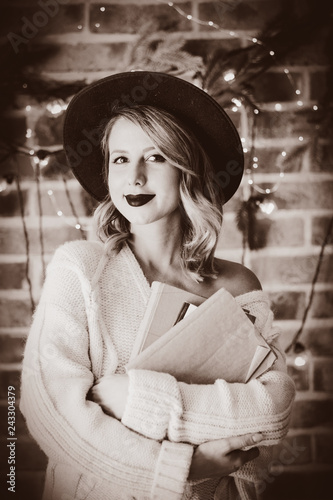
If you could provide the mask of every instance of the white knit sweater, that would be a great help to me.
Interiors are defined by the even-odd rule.
[[[286,373],[282,354],[270,371],[247,384],[231,384],[219,379],[214,385],[201,386],[178,383],[171,375],[142,370],[131,370],[128,402],[121,422],[104,414],[99,405],[89,400],[87,395],[94,382],[107,372],[122,373],[131,353],[132,346],[150,294],[150,286],[129,247],[109,257],[101,243],[77,241],[65,244],[57,250],[48,268],[42,295],[27,342],[23,365],[21,407],[31,433],[49,458],[43,500],[146,500],[151,499],[172,500],[255,499],[255,483],[260,480],[260,470],[267,468],[271,447],[286,435],[295,386]],[[260,456],[227,478],[202,481],[191,484],[186,481],[195,445],[205,441],[259,431],[265,436]],[[276,345],[276,333],[272,329],[272,316],[266,294],[256,291],[237,297],[237,302],[257,318],[255,324],[266,339]]]

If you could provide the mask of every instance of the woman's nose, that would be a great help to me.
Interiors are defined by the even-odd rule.
[[[128,184],[131,185],[143,185],[146,183],[146,179],[145,166],[144,161],[140,160],[133,162],[129,170],[128,180]]]

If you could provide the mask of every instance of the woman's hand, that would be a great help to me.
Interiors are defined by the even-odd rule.
[[[127,374],[113,374],[102,377],[92,389],[92,399],[101,406],[104,412],[121,421],[126,405],[128,393],[129,379]]]
[[[248,434],[240,436],[227,438],[206,442],[198,446],[195,450],[193,456],[188,479],[191,480],[196,480],[218,476],[226,476],[235,471],[247,462],[256,458],[259,454],[259,449],[255,447],[243,452],[241,448],[252,446],[260,442],[264,437],[258,433],[256,434]]]

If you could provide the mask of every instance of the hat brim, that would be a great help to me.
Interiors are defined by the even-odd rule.
[[[243,149],[237,130],[229,117],[217,102],[205,92],[189,82],[172,75],[157,72],[133,71],[110,76],[89,85],[79,92],[71,101],[67,109],[64,126],[64,147],[68,162],[75,176],[86,191],[96,199],[102,201],[107,194],[108,189],[103,177],[104,160],[100,142],[105,127],[117,106],[150,105],[169,112],[177,118],[194,133],[197,139],[210,158],[214,169],[214,177],[213,181],[217,188],[222,190],[224,202],[228,201],[236,191],[242,179],[244,164]]]

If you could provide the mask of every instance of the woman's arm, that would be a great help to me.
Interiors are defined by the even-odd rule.
[[[126,489],[138,498],[147,498],[159,491],[162,480],[164,490],[167,494],[165,498],[181,498],[185,485],[193,453],[193,447],[187,444],[154,441],[141,436],[125,427],[121,422],[104,414],[99,405],[87,399],[87,395],[94,382],[89,353],[89,336],[84,315],[84,298],[81,292],[80,280],[72,265],[62,267],[61,265],[49,270],[42,297],[34,318],[33,325],[28,337],[23,364],[21,400],[21,409],[27,421],[29,430],[51,461],[65,463],[84,474],[88,474],[98,482],[106,481],[115,493],[119,490],[119,498]]]
[[[291,408],[295,392],[294,384],[286,372],[284,357],[279,351],[278,341],[270,339],[275,333],[272,327],[273,316],[263,292],[255,292],[243,296],[247,309],[257,317],[258,328],[276,349],[279,356],[273,368],[261,377],[246,384],[231,384],[219,379],[212,385],[190,385],[177,382],[171,375],[143,370],[130,370],[129,375],[129,385],[127,402],[123,401],[123,411],[117,415],[125,425],[147,436],[157,439],[165,437],[173,441],[184,441],[194,444],[198,444],[207,440],[216,439],[252,432],[264,432],[265,444],[274,444],[283,438],[287,431]],[[107,380],[103,388],[103,393],[107,399]],[[112,380],[113,388],[116,389],[116,380]],[[111,410],[114,402],[110,397]],[[103,395],[100,399],[103,405]]]

